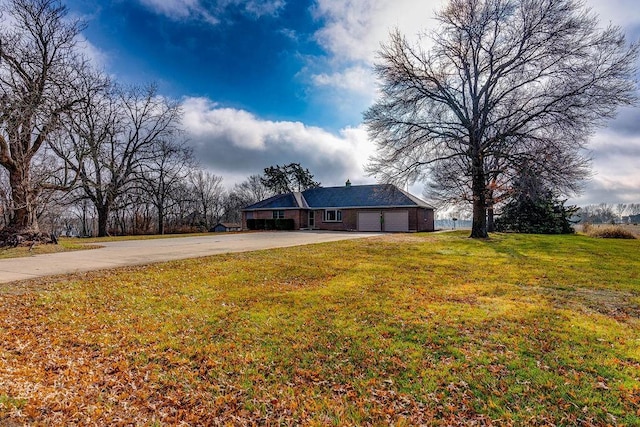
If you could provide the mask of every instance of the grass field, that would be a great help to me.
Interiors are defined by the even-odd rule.
[[[441,234],[396,235],[268,251],[227,255],[75,276],[62,281],[31,284],[24,293],[0,293],[0,424],[82,425],[213,425],[217,424],[394,425],[636,425],[640,424],[640,240],[604,240],[579,236],[493,235],[490,240],[470,240],[467,231]]]

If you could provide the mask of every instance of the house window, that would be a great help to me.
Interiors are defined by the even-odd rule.
[[[284,219],[285,217],[285,215],[284,210],[274,210],[273,213],[273,219]]]
[[[342,222],[342,212],[339,210],[325,210],[325,214],[324,221],[327,222]]]

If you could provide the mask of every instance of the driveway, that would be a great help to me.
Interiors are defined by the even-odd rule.
[[[374,233],[327,232],[299,231],[301,232],[268,232],[233,234],[214,234],[210,236],[121,241],[100,243],[102,247],[97,249],[38,255],[30,257],[7,259],[0,260],[0,283],[31,279],[48,276],[153,263],[188,258],[193,258],[224,253],[253,251],[274,248],[296,246],[317,243],[372,237],[380,234]]]

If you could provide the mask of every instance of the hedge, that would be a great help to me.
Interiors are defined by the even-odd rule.
[[[247,226],[249,230],[293,230],[295,226],[294,220],[290,218],[284,219],[247,219]]]

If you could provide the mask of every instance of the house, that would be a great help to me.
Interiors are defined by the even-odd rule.
[[[295,230],[301,229],[347,231],[399,232],[434,231],[434,207],[391,184],[363,185],[351,185],[348,180],[343,187],[320,187],[298,192],[277,195],[249,206],[242,210],[242,228],[247,229],[247,220],[289,219],[293,221]]]
[[[241,224],[237,223],[224,223],[220,222],[222,223],[218,223],[212,227],[209,231],[212,232],[223,232],[239,231],[243,230]]]

